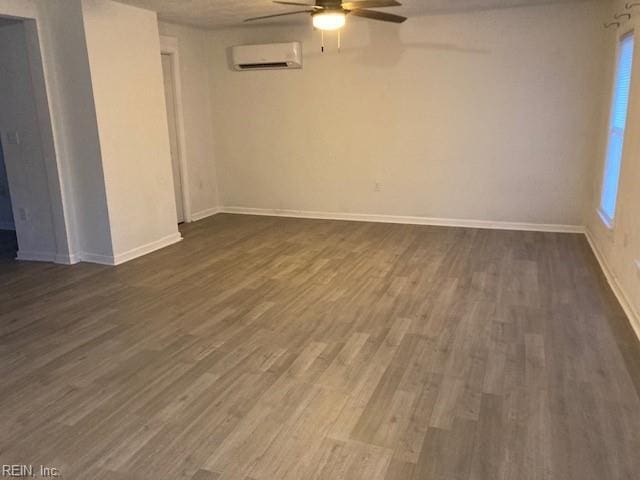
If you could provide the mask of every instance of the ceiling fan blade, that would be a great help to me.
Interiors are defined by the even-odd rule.
[[[362,9],[373,8],[381,8],[388,7],[401,6],[402,4],[397,1],[393,0],[362,0],[360,1],[348,1],[342,3],[342,7],[348,10]]]
[[[362,9],[357,9],[352,11],[351,9],[350,14],[357,16],[375,20],[397,23],[402,23],[408,19],[402,16],[390,14],[388,13]]]
[[[311,5],[303,3],[285,1],[275,0],[273,0],[273,3],[285,5],[300,6],[311,8],[322,8],[315,5]]]
[[[307,13],[311,13],[315,11],[316,10],[304,10],[300,11],[290,12],[284,13],[271,15],[249,18],[250,19],[245,19],[244,22],[248,22],[266,19],[278,17],[298,14]]]

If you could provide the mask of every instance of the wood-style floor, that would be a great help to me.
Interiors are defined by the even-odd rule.
[[[68,479],[414,480],[615,480],[640,478],[640,347],[582,235],[479,230],[221,215],[183,227],[184,242],[116,268],[87,265],[68,267],[34,263],[0,262],[0,463],[52,465]]]

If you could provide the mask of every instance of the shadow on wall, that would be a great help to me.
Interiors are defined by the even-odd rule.
[[[12,211],[12,206],[10,197],[9,184],[5,166],[1,138],[0,140],[0,230],[14,230],[15,226]]]
[[[396,25],[374,25],[370,22],[366,22],[366,28],[369,39],[369,43],[363,46],[342,48],[340,55],[352,55],[355,62],[362,65],[383,68],[393,67],[399,64],[404,54],[413,50],[419,50],[433,52],[452,52],[478,54],[489,54],[490,50],[463,46],[450,43],[428,42],[403,42],[400,35],[401,29]],[[322,53],[310,53],[310,56],[316,56]]]

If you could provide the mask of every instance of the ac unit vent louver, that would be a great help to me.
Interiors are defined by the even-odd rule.
[[[302,45],[298,42],[292,42],[288,43],[284,43],[236,46],[232,48],[232,56],[233,68],[238,71],[280,69],[298,69],[302,68]]]
[[[242,70],[255,69],[283,69],[288,67],[288,64],[285,62],[272,62],[274,63],[252,64],[242,64],[237,66]]]

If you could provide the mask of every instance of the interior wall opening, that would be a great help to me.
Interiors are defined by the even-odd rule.
[[[187,166],[186,132],[184,120],[180,58],[178,42],[176,37],[160,35],[161,50],[160,50],[163,78],[168,129],[172,167],[175,198],[177,224],[192,222],[191,199],[189,172]]]
[[[37,35],[34,30],[28,28],[22,19],[0,17],[0,139],[2,145],[0,159],[0,254],[6,259],[45,261],[56,261],[58,251],[51,203],[50,180],[47,166],[41,119],[36,92],[36,74],[32,71],[33,53],[33,39],[28,35]]]

